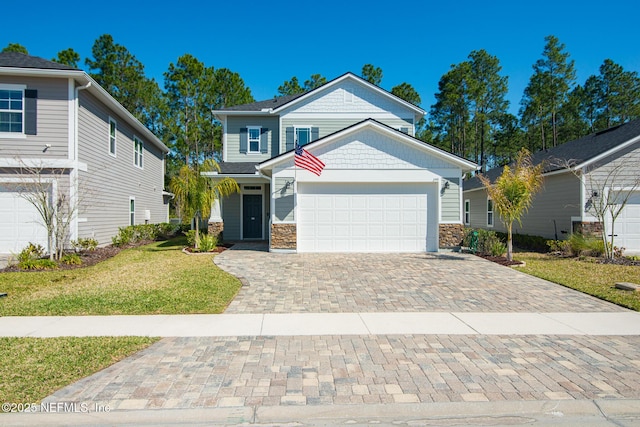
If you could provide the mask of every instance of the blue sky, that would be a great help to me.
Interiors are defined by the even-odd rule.
[[[533,63],[541,57],[545,36],[553,34],[559,38],[575,61],[579,83],[597,72],[604,59],[610,58],[628,70],[640,71],[640,33],[638,29],[639,3],[635,1],[554,1],[540,0],[533,2],[503,1],[394,1],[326,0],[318,2],[278,1],[265,2],[238,0],[208,2],[130,1],[113,0],[96,5],[70,0],[63,3],[38,0],[29,2],[29,10],[20,2],[9,2],[2,7],[5,18],[14,13],[17,18],[6,20],[0,33],[0,48],[11,42],[23,44],[31,54],[49,59],[70,46],[82,55],[82,67],[94,41],[102,34],[110,33],[117,43],[124,45],[144,64],[146,73],[163,84],[163,71],[182,54],[190,53],[209,66],[228,68],[240,74],[256,100],[266,99],[276,94],[279,85],[296,75],[302,82],[317,72],[331,79],[349,71],[359,74],[364,64],[370,63],[383,69],[382,87],[388,90],[404,81],[413,85],[422,98],[422,108],[428,110],[433,103],[439,79],[451,66],[465,60],[471,51],[483,49],[499,58],[505,75],[509,77],[509,98],[512,113],[517,112],[522,93],[531,75]]]

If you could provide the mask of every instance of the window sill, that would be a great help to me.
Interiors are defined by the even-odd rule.
[[[23,133],[13,132],[0,132],[0,139],[26,139],[27,135]]]

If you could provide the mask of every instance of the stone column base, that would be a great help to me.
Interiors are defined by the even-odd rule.
[[[464,225],[460,224],[439,224],[439,248],[448,248],[461,246],[464,238]]]
[[[296,224],[271,224],[271,243],[270,249],[297,249],[297,228]]]
[[[602,233],[603,228],[602,223],[598,222],[573,222],[573,232],[582,234],[586,236],[596,236],[600,237]]]
[[[223,237],[224,223],[222,222],[209,222],[208,225],[208,234],[214,236],[218,239],[219,243],[223,241]]]

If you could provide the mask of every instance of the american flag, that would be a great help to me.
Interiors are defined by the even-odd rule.
[[[307,170],[319,176],[320,176],[323,169],[324,169],[325,165],[322,161],[305,150],[301,146],[296,143],[295,150],[295,159],[294,163],[296,167],[299,167]]]

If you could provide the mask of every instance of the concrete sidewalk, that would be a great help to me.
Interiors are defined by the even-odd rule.
[[[438,335],[535,335],[640,336],[640,313],[630,311],[611,312],[519,313],[450,312],[382,313],[318,313],[262,314],[177,315],[113,316],[0,317],[0,336],[7,337],[103,336],[209,337],[359,335],[402,335],[407,334]]]

